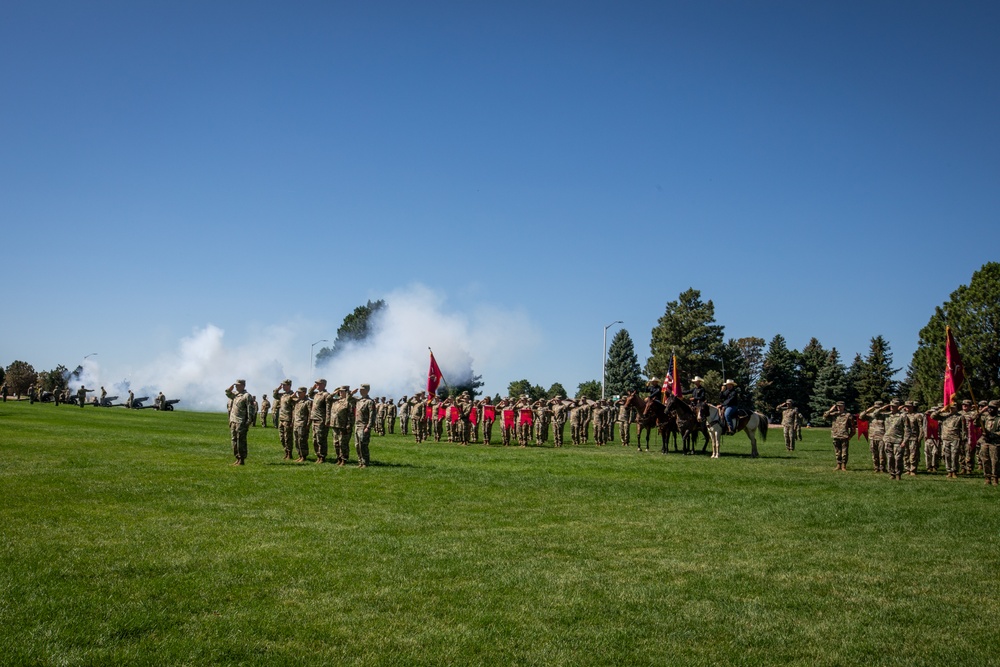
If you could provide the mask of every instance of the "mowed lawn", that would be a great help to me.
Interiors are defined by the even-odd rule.
[[[373,439],[371,468],[284,463],[275,429],[251,429],[248,465],[233,468],[225,415],[6,403],[0,410],[0,664],[102,665],[238,664],[537,665],[639,664],[996,665],[1000,641],[1000,493],[977,479],[946,480],[943,473],[893,482],[871,471],[865,444],[852,444],[850,472],[836,473],[827,429],[810,430],[796,452],[787,453],[776,429],[753,460],[745,436],[725,439],[722,458],[641,452],[618,445],[528,449],[423,443],[399,435]]]

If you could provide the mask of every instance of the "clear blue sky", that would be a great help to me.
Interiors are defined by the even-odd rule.
[[[181,360],[198,374],[196,342],[215,337],[204,372],[230,376],[249,355],[266,361],[243,372],[259,392],[281,373],[306,381],[311,342],[333,336],[344,316],[365,300],[418,293],[458,333],[446,340],[416,341],[445,359],[463,344],[491,394],[522,377],[542,386],[599,378],[603,326],[622,319],[644,363],[653,327],[669,301],[691,286],[713,301],[727,337],[782,335],[799,350],[813,335],[849,360],[881,333],[904,368],[933,309],[986,261],[996,260],[1000,203],[1000,11],[999,3],[857,2],[59,2],[14,0],[0,6],[0,214],[4,248],[0,364],[23,358],[42,371],[97,351],[102,383],[142,375]]]

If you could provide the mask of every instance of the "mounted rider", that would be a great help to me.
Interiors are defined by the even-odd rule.
[[[724,383],[720,392],[720,401],[719,410],[723,412],[725,424],[727,429],[726,435],[731,435],[735,434],[739,405],[739,398],[736,384],[731,378]]]
[[[704,379],[699,376],[696,376],[691,380],[692,386],[689,390],[681,392],[683,397],[691,396],[688,400],[691,407],[699,423],[704,423],[706,415],[706,403],[707,405],[706,391],[702,385]]]

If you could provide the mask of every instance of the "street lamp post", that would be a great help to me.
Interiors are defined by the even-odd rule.
[[[607,345],[606,338],[608,329],[616,324],[622,324],[622,321],[614,321],[604,327],[604,332],[602,352],[602,378],[601,387],[602,385],[601,399],[604,400],[605,396],[606,364],[607,352]]]
[[[328,342],[327,339],[321,339],[311,344],[310,355],[310,377],[312,376],[314,355],[313,351],[316,344],[323,342]]]

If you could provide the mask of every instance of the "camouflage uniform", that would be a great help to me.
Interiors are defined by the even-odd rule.
[[[894,400],[890,404],[890,411],[877,411],[873,414],[874,418],[884,420],[885,428],[885,442],[889,473],[892,479],[900,480],[904,471],[903,446],[906,428],[906,415],[901,411],[891,409],[899,407],[899,402]]]
[[[329,415],[329,423],[333,433],[333,439],[337,465],[342,466],[349,462],[351,433],[354,423],[354,412],[356,400],[350,393],[349,387],[345,385],[339,388],[339,397],[331,403]]]
[[[278,413],[278,426],[281,443],[284,450],[284,459],[291,459],[294,441],[293,423],[295,402],[294,393],[281,394]]]
[[[247,456],[247,435],[250,423],[250,395],[246,393],[244,387],[245,383],[239,379],[235,384],[236,392],[228,388],[225,392],[230,406],[229,415],[229,423],[231,434],[231,440],[233,452],[235,459],[234,465],[243,465]]]
[[[356,449],[360,468],[366,467],[369,462],[369,444],[371,432],[375,425],[376,415],[376,408],[373,400],[369,398],[364,390],[368,389],[368,385],[361,384],[362,394],[355,404],[355,427]]]
[[[794,407],[793,403],[790,399],[776,408],[781,411],[781,424],[783,428],[784,442],[788,451],[794,451],[795,447],[797,422],[799,418],[799,414],[798,409]]]
[[[401,432],[403,436],[409,435],[409,428],[411,404],[407,396],[403,396],[398,403],[398,410]]]
[[[930,423],[931,415],[932,411],[928,411],[924,416],[924,424],[925,432],[924,447],[925,465],[928,472],[937,472],[941,456],[942,448],[940,436],[940,423],[935,426]]]
[[[906,414],[906,425],[904,435],[904,450],[906,458],[906,471],[908,475],[915,476],[919,463],[920,444],[925,435],[926,427],[926,421],[923,414],[915,411],[916,407],[913,402],[907,401],[905,407],[909,410]]]
[[[963,443],[963,461],[961,473],[970,475],[974,466],[975,445],[972,441],[972,428],[975,424],[977,413],[969,399],[962,402],[962,409],[961,414],[966,421],[966,437]]]
[[[931,413],[931,417],[938,420],[946,470],[949,478],[954,478],[961,471],[963,455],[963,442],[967,437],[967,421],[958,411],[945,407]]]
[[[508,446],[511,444],[513,432],[516,427],[516,414],[515,405],[502,400],[497,409],[501,411],[502,437],[502,442],[503,446]],[[508,416],[513,418],[513,423],[508,426]]]
[[[543,445],[548,439],[550,422],[552,417],[552,410],[544,400],[540,400],[535,404],[534,416],[535,444],[539,446]]]
[[[305,461],[309,452],[309,437],[311,422],[311,415],[312,407],[311,402],[308,398],[306,388],[302,387],[294,396],[292,404],[293,421],[292,426],[294,441],[298,456],[297,462]]]
[[[386,435],[386,427],[389,434],[394,434],[397,414],[397,408],[395,402],[390,398],[386,405],[386,414],[385,423],[383,426],[383,435]]]
[[[884,438],[885,434],[885,423],[884,418],[879,418],[873,415],[874,412],[883,410],[884,404],[882,401],[876,401],[874,405],[863,413],[863,416],[868,418],[869,424],[869,431],[868,436],[873,465],[875,472],[886,472],[888,467],[886,443]]]
[[[267,418],[269,414],[271,405],[265,394],[261,399],[260,412],[262,420],[262,427],[265,428],[267,427]]]
[[[1000,432],[1000,414],[998,410],[1000,406],[1000,401],[994,400],[988,403],[988,413],[979,413],[977,420],[978,425],[982,428],[982,435],[980,444],[981,456],[981,463],[987,485],[998,485],[998,468],[1000,468]]]
[[[326,383],[325,382],[317,382],[310,392],[312,403],[310,417],[312,423],[313,443],[313,448],[317,458],[317,463],[323,463],[328,455],[328,447],[331,407],[335,399],[334,395],[325,390]]]
[[[847,471],[850,438],[855,432],[856,423],[852,414],[846,412],[846,408],[842,401],[823,414],[825,418],[833,418],[831,429],[831,436],[833,440],[837,463],[837,470]]]
[[[625,405],[625,400],[620,400],[617,404],[618,409],[616,422],[619,428],[619,436],[622,446],[626,446],[630,444],[631,423],[634,421],[633,410]]]
[[[554,442],[554,447],[561,447],[564,443],[564,435],[569,407],[558,397],[553,401],[552,412],[552,422]]]

